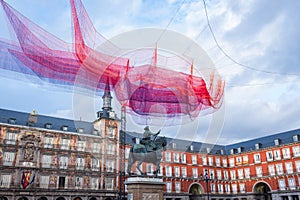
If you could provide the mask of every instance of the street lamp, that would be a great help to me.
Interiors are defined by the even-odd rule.
[[[201,181],[205,181],[206,185],[207,196],[207,200],[211,199],[209,197],[209,191],[208,182],[213,180],[213,173],[210,174],[210,176],[207,169],[205,169],[205,173],[203,177],[203,174],[200,174],[200,179]]]

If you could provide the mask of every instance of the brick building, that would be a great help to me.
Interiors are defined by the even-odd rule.
[[[102,110],[97,113],[97,119],[93,122],[77,121],[40,115],[35,112],[31,113],[26,113],[0,109],[0,200],[30,200],[36,199],[43,200],[107,200],[117,198],[119,190],[120,147],[119,134],[121,122],[111,108],[111,92],[107,89],[103,97],[104,104]],[[163,153],[163,158],[159,175],[165,184],[164,191],[164,198],[168,200],[206,199],[208,194],[211,200],[234,200],[267,199],[298,200],[300,193],[300,148],[299,141],[300,129],[228,145],[214,145],[191,141],[168,138],[168,148]],[[129,154],[129,149],[132,144],[132,138],[139,138],[143,136],[138,133],[127,132],[126,136],[125,165]],[[141,167],[151,177],[154,169],[154,165],[145,163]],[[209,176],[209,180],[205,183],[204,179],[206,172]]]

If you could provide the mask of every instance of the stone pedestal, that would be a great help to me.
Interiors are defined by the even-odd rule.
[[[134,177],[129,177],[125,183],[127,185],[128,195],[128,200],[163,200],[163,188],[164,184],[162,179],[160,178]]]

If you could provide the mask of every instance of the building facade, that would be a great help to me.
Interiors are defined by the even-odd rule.
[[[125,169],[133,138],[139,138],[143,135],[136,133],[126,132],[126,143],[121,143],[119,134],[121,122],[111,108],[111,95],[108,87],[103,97],[103,109],[97,113],[97,119],[93,122],[76,121],[39,115],[35,112],[31,113],[26,113],[0,109],[0,200],[7,200],[81,200],[106,200],[119,198],[120,168],[121,149],[125,148]],[[159,175],[165,184],[164,189],[164,198],[168,200],[207,199],[209,195],[210,200],[246,200],[259,199],[298,200],[300,193],[300,146],[299,141],[300,129],[228,145],[214,145],[191,141],[168,138],[169,143],[166,151],[164,151]],[[155,166],[151,164],[143,163],[142,170],[152,177]]]

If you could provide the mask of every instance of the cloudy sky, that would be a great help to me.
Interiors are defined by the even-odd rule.
[[[203,1],[182,0],[148,1],[137,0],[124,2],[120,0],[102,1],[82,0],[85,7],[92,21],[98,32],[108,39],[124,32],[142,28],[158,28],[176,31],[192,39],[206,51],[226,83],[224,105],[218,113],[198,118],[195,122],[178,127],[154,127],[153,130],[163,129],[162,133],[169,136],[224,144],[300,128],[300,37],[300,12],[300,2],[296,0],[285,1],[255,0],[240,1],[230,0],[206,0],[207,17]],[[1,96],[0,101],[1,108],[30,112],[35,108],[39,114],[76,119],[80,117],[84,120],[91,121],[95,119],[95,112],[101,108],[101,96],[84,97],[66,90],[32,80],[25,77],[1,70],[0,85]],[[6,2],[28,18],[56,36],[68,42],[72,42],[72,30],[69,1],[65,0],[6,0]],[[9,30],[6,26],[6,19],[1,7],[0,12],[0,20],[1,26],[0,37],[10,39]],[[83,107],[92,107],[93,112],[76,114],[74,110],[74,103],[81,105],[82,110],[91,111]],[[128,119],[128,126],[130,130],[142,132],[143,126],[136,126]],[[115,111],[120,115],[116,105]],[[209,140],[213,134],[214,141]]]

